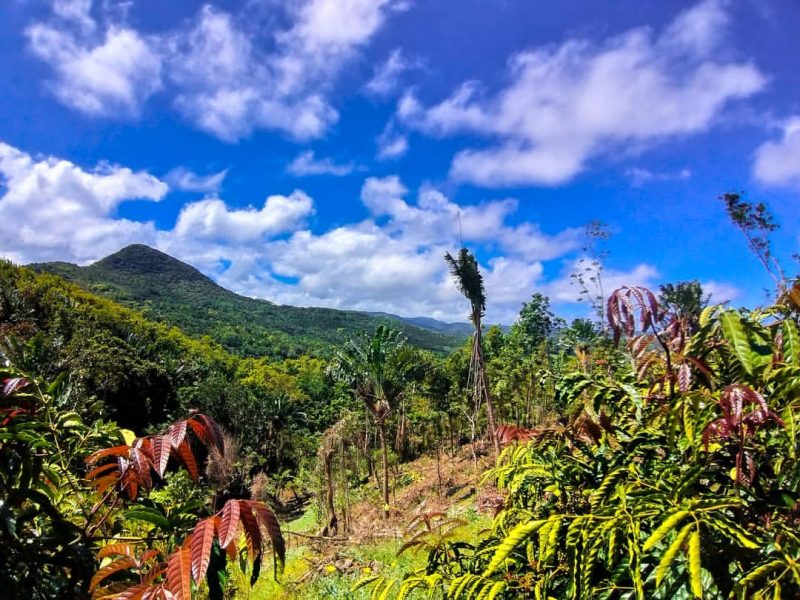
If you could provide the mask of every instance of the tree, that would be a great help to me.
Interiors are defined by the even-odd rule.
[[[592,308],[597,316],[601,328],[604,334],[606,330],[605,307],[605,296],[602,279],[602,273],[604,269],[604,261],[608,255],[608,251],[601,245],[612,236],[608,229],[608,225],[598,220],[594,220],[587,223],[584,227],[584,242],[581,249],[584,256],[578,260],[578,270],[570,276],[573,283],[579,287],[578,302],[586,301]]]
[[[384,504],[384,511],[388,513],[389,495],[388,474],[388,449],[386,439],[387,420],[392,410],[403,392],[403,381],[398,363],[398,357],[406,343],[399,332],[384,325],[379,325],[372,337],[364,336],[349,340],[341,350],[336,353],[329,370],[334,379],[346,383],[361,400],[372,417],[377,430],[381,447],[382,473],[382,493]]]
[[[517,321],[512,327],[512,331],[517,330],[526,353],[531,354],[554,333],[557,323],[557,319],[551,311],[549,298],[537,292],[532,295],[530,301],[524,303]]]
[[[779,295],[785,291],[787,281],[781,265],[773,253],[769,236],[773,232],[779,228],[769,210],[764,203],[752,203],[742,200],[741,194],[735,193],[726,193],[719,197],[723,202],[731,222],[742,232],[746,239],[750,250],[759,260],[774,282]]]
[[[679,282],[675,284],[667,283],[660,286],[659,303],[667,310],[686,320],[692,332],[696,331],[702,311],[709,302],[710,295],[705,294],[698,280]]]
[[[470,375],[472,386],[472,395],[475,417],[479,411],[480,404],[485,401],[486,405],[489,434],[489,438],[493,445],[495,452],[499,455],[500,448],[496,433],[496,427],[492,402],[488,390],[482,344],[482,319],[485,314],[486,298],[482,276],[474,255],[465,248],[461,248],[456,259],[449,252],[445,252],[445,259],[449,266],[452,275],[461,292],[471,303],[470,319],[474,326],[475,332],[472,341],[472,347],[470,367]]]

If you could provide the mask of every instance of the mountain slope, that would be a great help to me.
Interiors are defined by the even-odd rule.
[[[164,253],[143,245],[131,245],[87,267],[60,262],[35,264],[30,268],[56,274],[90,291],[143,311],[146,316],[175,325],[193,335],[208,335],[234,353],[247,356],[295,356],[306,352],[324,354],[356,333],[373,330],[379,323],[387,323],[401,330],[411,343],[425,349],[441,352],[449,351],[463,341],[465,336],[449,332],[434,331],[405,322],[396,317],[324,308],[305,308],[279,305],[238,295],[218,285],[194,268]]]

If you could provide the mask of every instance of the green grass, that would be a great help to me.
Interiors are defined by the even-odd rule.
[[[368,600],[373,590],[368,587],[352,590],[359,580],[370,575],[380,575],[400,581],[415,571],[425,567],[426,552],[415,553],[411,551],[396,555],[404,540],[377,540],[372,543],[336,547],[336,558],[322,568],[322,572],[312,579],[296,583],[318,560],[312,549],[298,537],[288,534],[289,547],[284,575],[276,582],[272,577],[272,564],[264,563],[260,580],[251,588],[249,584],[249,575],[243,573],[236,565],[231,572],[231,582],[235,589],[235,600],[287,599],[306,600],[325,598],[348,600]],[[476,511],[471,500],[455,506],[449,511],[451,516],[462,518],[468,522],[463,531],[462,539],[475,539],[480,531],[490,526],[490,519]],[[285,525],[283,530],[308,533],[315,530],[318,526],[315,508],[311,507],[300,518]],[[355,569],[347,573],[340,573],[334,565],[348,558],[353,560]]]

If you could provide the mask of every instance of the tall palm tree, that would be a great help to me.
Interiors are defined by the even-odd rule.
[[[377,429],[381,448],[382,468],[382,492],[385,512],[388,508],[389,501],[388,466],[388,450],[386,440],[387,419],[403,392],[403,379],[397,363],[405,342],[398,331],[380,324],[371,338],[366,336],[349,340],[335,356],[328,372],[337,380],[345,383],[352,389],[355,395],[363,401]]]
[[[473,404],[476,416],[482,402],[486,402],[486,407],[488,422],[488,436],[493,445],[495,452],[499,454],[499,441],[496,434],[496,427],[493,408],[486,378],[485,363],[482,345],[482,319],[485,314],[486,298],[483,279],[474,255],[468,250],[462,247],[455,259],[449,252],[445,252],[445,259],[448,264],[452,275],[461,292],[470,302],[471,308],[470,319],[475,328],[475,332],[472,340],[472,347],[469,378],[472,385]]]

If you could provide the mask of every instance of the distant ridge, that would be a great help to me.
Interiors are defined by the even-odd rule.
[[[135,244],[126,247],[86,267],[63,262],[40,263],[29,265],[33,269],[58,275],[92,292],[140,310],[148,317],[174,325],[193,335],[208,335],[232,352],[245,356],[293,357],[304,353],[329,354],[337,346],[359,332],[371,332],[379,323],[387,323],[402,331],[411,344],[437,352],[448,352],[463,342],[469,332],[467,324],[450,324],[426,318],[405,319],[390,314],[278,305],[268,301],[244,297],[222,287],[193,267],[165,253],[142,244]]]

